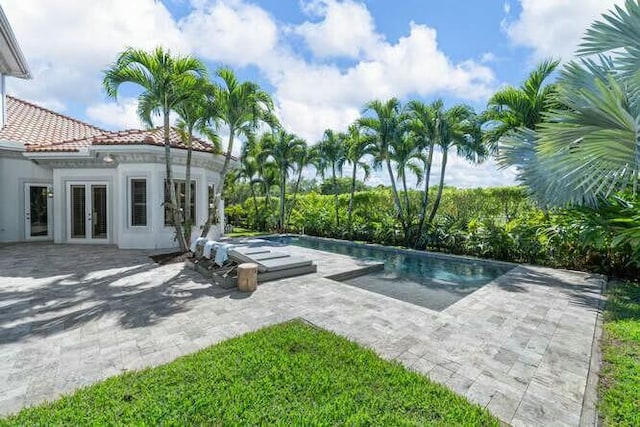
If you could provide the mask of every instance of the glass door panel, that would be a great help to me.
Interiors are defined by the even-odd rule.
[[[52,200],[49,196],[50,192],[50,186],[39,184],[25,184],[25,202],[24,206],[25,212],[25,238],[28,240],[42,240],[52,238],[52,223],[51,219],[52,211]]]
[[[92,212],[90,217],[92,229],[92,238],[97,239],[107,239],[108,236],[107,231],[107,189],[106,185],[91,185],[91,200]]]
[[[48,235],[48,207],[47,186],[38,186],[32,185],[29,189],[29,200],[30,198],[29,207],[30,233],[30,237],[40,237]]]
[[[86,238],[86,225],[87,221],[86,208],[86,194],[85,185],[70,185],[71,204],[70,208],[71,218],[71,238]]]

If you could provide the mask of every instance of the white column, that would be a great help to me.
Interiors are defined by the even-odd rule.
[[[5,126],[7,113],[6,109],[6,83],[4,74],[0,74],[0,130]]]

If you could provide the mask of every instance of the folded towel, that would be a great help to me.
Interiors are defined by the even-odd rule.
[[[190,249],[191,252],[195,253],[197,249],[197,246],[207,241],[207,239],[203,237],[198,237],[198,238],[194,240],[191,244]]]
[[[234,245],[226,243],[218,243],[216,246],[216,252],[214,262],[221,267],[228,258],[228,251],[234,248]]]
[[[211,259],[211,254],[212,250],[214,250],[218,244],[218,242],[210,240],[205,243],[204,246],[203,252],[203,256],[208,259]]]

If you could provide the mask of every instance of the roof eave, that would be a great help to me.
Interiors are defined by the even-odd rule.
[[[73,149],[75,150],[59,151],[27,151],[22,154],[27,158],[34,159],[45,159],[68,158],[90,158],[91,156],[89,152],[85,149]]]
[[[17,151],[22,152],[26,150],[24,144],[17,142],[10,141],[4,140],[0,140],[0,150]]]
[[[15,64],[7,63],[8,69],[4,70],[3,74],[24,79],[30,79],[32,78],[30,70],[28,65],[7,18],[1,6],[0,7],[0,49],[6,49]]]

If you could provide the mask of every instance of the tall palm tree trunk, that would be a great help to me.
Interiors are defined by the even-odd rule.
[[[405,246],[409,246],[409,235],[410,211],[411,213],[410,206],[410,202],[408,194],[407,186],[406,181],[406,170],[402,174],[402,178],[403,190],[405,202],[405,216],[406,214],[404,229],[404,242]]]
[[[264,210],[265,214],[268,215],[263,218],[263,229],[266,230],[268,225],[268,217],[271,210],[270,197],[270,192],[271,186],[267,184],[265,184],[264,191],[265,191]]]
[[[350,196],[348,210],[348,227],[350,232],[351,232],[352,224],[352,216],[354,200],[355,187],[356,179],[356,175],[357,163],[354,162],[353,167],[351,183]]]
[[[435,201],[429,216],[428,222],[432,223],[440,204],[443,188],[444,183],[445,171],[447,163],[448,155],[448,149],[443,149],[442,167],[441,169],[439,186]]]
[[[406,179],[406,172],[405,170],[402,174],[402,178],[403,190],[405,202],[405,211],[407,219],[407,223],[409,221],[410,217],[410,203],[407,186]]]
[[[418,247],[418,244],[424,225],[427,213],[428,201],[430,182],[430,176],[432,164],[434,148],[435,144],[431,142],[429,149],[428,157],[425,166],[425,181],[424,192],[422,200],[421,208],[420,219],[415,242],[414,246]]]
[[[168,108],[164,108],[164,132],[165,164],[168,190],[165,192],[168,193],[175,231],[176,235],[176,239],[179,245],[181,251],[186,251],[188,246],[182,228],[182,220],[178,206],[175,188],[172,173],[170,137],[170,131],[169,112]]]
[[[214,196],[213,207],[210,207],[207,219],[204,225],[201,237],[206,237],[210,230],[212,224],[215,218],[216,212],[219,216],[224,215],[224,212],[220,213],[217,212],[224,188],[225,179],[228,172],[234,140],[235,129],[230,127],[229,131],[230,131],[227,148],[227,152],[225,156],[225,160],[223,164],[223,167],[220,173],[220,181]]]
[[[386,161],[387,169],[390,179],[394,201],[402,227],[405,229],[404,217],[402,208],[394,176],[390,161],[387,157],[385,160]]]
[[[191,174],[192,150],[192,135],[193,131],[190,125],[188,128],[188,140],[186,164],[185,181],[185,192],[184,215],[184,231],[185,239],[188,243],[191,238],[191,232],[193,227],[191,207]]]
[[[334,203],[335,211],[336,227],[339,227],[339,211],[338,194],[338,190],[336,172],[335,163],[333,163],[332,166],[332,175],[334,191]]]
[[[295,207],[297,195],[302,176],[302,168],[300,168],[294,189],[292,200],[288,211],[287,214],[286,225],[289,229],[290,219],[293,210]]]
[[[284,171],[281,172],[280,187],[280,195],[279,218],[279,224],[280,232],[284,232],[285,228],[284,219],[285,221],[285,205],[286,183],[286,175]]]
[[[252,183],[250,183],[250,190],[253,202],[255,215],[256,221],[258,218],[259,213],[258,206],[257,197],[255,191],[254,184]]]

